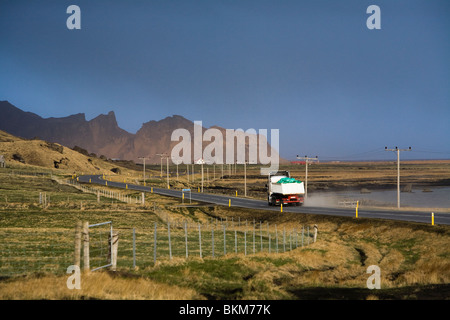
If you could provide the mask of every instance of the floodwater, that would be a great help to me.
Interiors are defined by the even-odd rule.
[[[361,193],[357,191],[325,192],[309,192],[306,200],[305,201],[305,206],[341,206],[345,205],[345,201],[362,201],[367,204],[397,207],[397,189],[390,189],[388,190],[371,190],[370,193]],[[412,192],[400,192],[400,202],[401,206],[424,208],[450,208],[450,187],[435,187],[426,189],[432,192],[423,192],[423,188],[413,189]]]

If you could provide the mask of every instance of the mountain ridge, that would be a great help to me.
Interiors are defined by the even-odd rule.
[[[88,121],[84,113],[79,113],[63,117],[56,117],[44,118],[32,112],[24,111],[7,101],[0,101],[0,112],[2,116],[0,120],[0,129],[16,136],[28,139],[38,138],[46,141],[53,142],[72,148],[76,146],[86,149],[89,153],[93,153],[111,158],[141,162],[139,158],[144,156],[148,158],[147,163],[160,163],[160,157],[156,154],[169,154],[178,141],[171,141],[171,136],[174,130],[180,128],[187,129],[193,139],[194,132],[194,122],[180,115],[168,116],[160,120],[151,120],[143,123],[140,129],[134,134],[119,127],[114,111],[110,111],[106,114],[101,114]],[[224,138],[226,129],[214,124],[211,128],[220,130]],[[203,142],[203,149],[210,143]],[[248,155],[248,143],[246,142],[245,148]],[[202,127],[202,133],[208,128]],[[267,142],[268,150],[272,150]]]

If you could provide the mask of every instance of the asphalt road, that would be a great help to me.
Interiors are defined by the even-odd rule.
[[[219,205],[228,206],[231,199],[231,207],[236,207],[276,211],[280,212],[280,207],[274,207],[268,206],[267,201],[236,197],[224,195],[218,195],[205,193],[191,192],[185,192],[185,203],[188,203],[191,195],[193,201],[197,201]],[[358,209],[358,217],[416,222],[422,223],[431,224],[431,212],[427,211],[383,210],[376,210]],[[306,206],[301,206],[299,207],[283,207],[283,212],[295,212],[299,213],[349,217],[355,217],[355,209],[351,208],[318,207]],[[125,189],[128,184],[128,189],[146,192],[151,192],[151,186],[142,186],[108,181],[107,185],[111,187],[121,188]],[[182,198],[182,191],[178,190],[159,188],[153,187],[153,193],[173,197]],[[98,184],[105,185],[105,181],[102,176],[94,175],[79,176],[79,182]],[[446,213],[434,213],[434,221],[436,225],[450,225],[450,214]]]

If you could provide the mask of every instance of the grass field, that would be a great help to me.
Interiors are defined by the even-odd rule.
[[[450,295],[450,227],[413,223],[320,216],[207,206],[180,207],[180,200],[150,194],[146,194],[147,206],[129,204],[105,197],[98,204],[96,195],[82,192],[70,186],[58,184],[50,175],[17,174],[0,170],[0,237],[2,246],[0,269],[26,265],[32,266],[0,275],[0,299],[447,299]],[[118,270],[82,273],[82,290],[69,290],[66,285],[67,275],[64,270],[73,262],[74,226],[78,220],[94,223],[111,221],[120,234]],[[262,222],[263,230],[270,224],[272,241],[274,237],[273,228],[276,223],[278,230],[299,230],[303,227],[318,225],[318,242],[283,250],[268,252],[268,236],[264,234],[264,249],[245,255],[241,246],[237,254],[233,252],[232,240],[228,243],[227,254],[223,256],[222,227],[220,221],[229,223],[227,237],[233,239],[232,223],[248,221],[250,227],[246,229],[241,224],[237,229],[241,240],[245,229],[251,234],[253,220]],[[376,169],[358,165],[335,170],[337,165],[319,167],[311,168],[309,186],[328,179],[330,184],[340,180],[340,173],[349,181],[378,176],[383,179],[382,171],[396,173],[392,164],[382,164]],[[195,242],[195,226],[200,223],[204,229],[204,237],[211,239],[212,226],[218,225],[215,231],[216,254],[214,258],[206,248],[202,259],[195,247],[190,247],[190,258],[185,258],[182,244],[184,220],[191,224],[189,236]],[[171,221],[174,245],[181,242],[174,250],[174,257],[169,260],[164,236],[158,257],[163,257],[154,265],[152,241],[154,224],[158,223],[163,237],[167,220]],[[411,164],[411,177],[426,171],[424,184],[444,183],[448,177],[448,163],[432,164],[417,169]],[[235,192],[233,188],[242,183],[238,168],[235,178],[223,179],[209,184],[210,190]],[[378,265],[381,270],[381,290],[368,290],[365,284],[369,276],[366,272],[368,265]],[[136,230],[137,267],[133,270],[131,258],[131,228]],[[259,188],[262,180],[256,177],[249,181],[249,187]],[[178,184],[173,176],[173,187],[189,185],[181,175]],[[46,206],[39,203],[39,193],[45,193],[49,199]],[[136,177],[116,175],[113,179],[139,179],[139,172]],[[122,190],[130,196],[138,197],[140,193]],[[152,178],[152,182],[164,185],[165,180]],[[59,260],[47,260],[47,256],[57,256]],[[351,186],[359,189],[360,183]],[[255,197],[262,192],[255,191]]]

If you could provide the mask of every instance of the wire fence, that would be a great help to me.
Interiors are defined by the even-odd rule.
[[[130,204],[144,204],[145,200],[145,197],[141,191],[139,196],[132,196],[125,193],[122,193],[116,190],[93,187],[82,184],[74,180],[63,180],[54,178],[54,180],[60,184],[64,185],[68,185],[80,190],[85,193],[89,193],[97,195],[97,201],[100,202],[100,197],[103,197],[117,200],[118,201]]]
[[[4,172],[10,175],[10,176],[14,176],[18,175],[23,176],[51,176],[53,175],[52,172],[48,172],[32,171],[25,171],[15,170],[11,170],[7,172]]]
[[[72,264],[73,260],[73,230],[55,231],[47,231],[31,229],[7,230],[0,229],[0,277],[27,274],[39,272],[54,273],[58,273],[65,272],[68,266]]]
[[[118,234],[118,248],[115,268],[129,269],[150,267],[161,261],[169,261],[173,259],[188,259],[193,257],[206,258],[217,258],[239,254],[247,256],[262,253],[275,254],[289,252],[295,249],[305,247],[316,241],[317,233],[317,228],[309,225],[299,225],[295,228],[287,229],[278,225],[254,221],[236,221],[232,222],[215,219],[202,224],[193,222],[182,221],[161,223],[157,222],[147,228],[113,228],[114,235]],[[22,228],[15,229],[0,229],[0,277],[5,277],[42,272],[58,274],[65,273],[68,267],[74,264],[76,247],[76,233],[71,229],[56,231],[49,231],[40,229]],[[91,271],[111,265],[111,227],[108,223],[94,228],[89,228],[89,267]]]
[[[216,224],[180,223],[155,223],[152,228],[144,229],[129,228],[125,229],[115,229],[119,234],[117,268],[143,268],[154,265],[157,261],[166,261],[176,258],[183,258],[187,259],[191,257],[208,258],[217,258],[235,254],[251,255],[261,253],[274,254],[288,252],[298,248],[306,247],[317,240],[317,228],[307,225],[300,225],[296,228],[287,228],[254,221],[250,222],[246,221],[239,225],[220,223]]]

